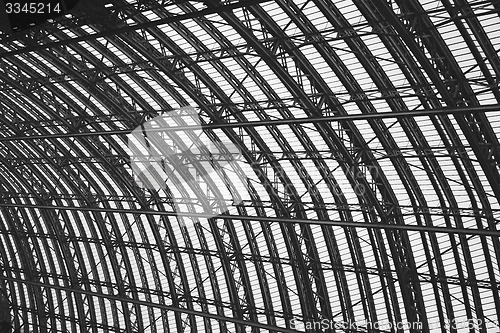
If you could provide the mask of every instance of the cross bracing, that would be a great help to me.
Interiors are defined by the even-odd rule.
[[[500,36],[498,32],[500,1],[337,1],[323,0],[287,1],[140,1],[114,0],[99,4],[18,33],[0,36],[0,276],[13,327],[19,331],[84,332],[303,332],[307,328],[293,323],[356,322],[355,331],[378,331],[367,323],[421,323],[401,331],[459,331],[449,323],[473,323],[469,331],[494,332],[500,322],[499,267],[500,129]],[[218,173],[202,183],[199,176],[207,152],[192,153],[193,169],[180,175],[193,181],[188,184],[178,182],[158,190],[139,186],[126,138],[136,127],[186,105],[197,109],[206,141],[234,143],[242,151],[237,164],[210,158]],[[154,130],[183,145],[180,134],[193,128],[177,124]],[[217,216],[199,211],[213,200],[225,212]],[[229,193],[237,202],[217,202],[217,198]]]

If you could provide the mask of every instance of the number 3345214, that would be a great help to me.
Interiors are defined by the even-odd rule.
[[[42,14],[61,13],[60,3],[53,4],[49,3],[41,3],[35,2],[31,3],[5,2],[6,14],[19,14],[23,13],[30,14]]]

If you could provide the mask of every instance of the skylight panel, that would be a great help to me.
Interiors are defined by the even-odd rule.
[[[422,109],[421,103],[420,99],[416,96],[406,96],[406,92],[401,94],[402,95],[401,97],[403,100],[408,110],[412,111],[413,110],[418,110]],[[413,93],[410,91],[408,91],[408,94]]]
[[[481,24],[481,25],[486,33],[490,38],[490,42],[492,43],[496,50],[498,50],[497,46],[499,45],[500,35],[500,33],[498,29],[498,14],[496,13],[492,13],[489,15],[481,15],[477,16],[477,18]]]
[[[188,31],[195,36],[196,40],[202,42],[203,47],[198,46],[200,45],[193,44],[193,46],[198,47],[201,52],[201,48],[206,49],[213,50],[219,47],[220,43],[213,38],[208,32],[206,32],[204,28],[194,20],[186,20],[182,22],[183,24]]]
[[[272,17],[274,22],[283,29],[286,26],[290,23],[290,19],[287,14],[286,15],[276,2],[268,1],[270,2],[267,2],[261,3],[261,8],[271,17]]]
[[[333,28],[333,27],[316,5],[313,2],[309,1],[298,5],[302,12],[304,16],[308,18],[314,27],[320,31],[329,30]]]
[[[70,98],[71,102],[72,102],[79,99],[74,94],[67,89],[66,89],[65,85],[64,85],[60,83],[53,83],[53,86],[58,88],[58,89],[65,94],[63,95]],[[69,106],[66,102],[61,100],[59,106],[65,108],[68,114],[72,113],[73,117],[79,115],[71,108]]]
[[[41,173],[47,175],[47,179],[46,182],[51,185],[45,185],[47,186],[51,186],[54,188],[60,188],[62,192],[66,190],[66,188],[61,188],[61,184],[60,179],[62,178],[59,172],[58,164],[58,160],[54,159],[55,160],[46,159],[48,160],[41,165],[36,167]],[[36,154],[35,157],[36,159]],[[60,156],[59,154],[58,157]]]
[[[290,282],[287,284],[288,290],[288,295],[290,299],[291,309],[292,313],[302,313],[301,305],[300,300],[298,293],[298,287],[294,281],[289,280],[286,282]],[[293,276],[293,272],[292,268],[288,265],[283,265],[283,271],[285,276]],[[278,300],[277,298],[276,301]]]
[[[219,59],[220,63],[224,66],[238,84],[242,84],[246,86],[255,85],[255,84],[250,77],[246,71],[234,60],[230,58],[226,58],[224,59]]]
[[[125,54],[118,48],[112,43],[108,42],[101,41],[101,43],[104,43],[104,48],[105,46],[107,50],[116,60],[116,58],[120,59],[120,63],[133,63],[133,61]]]
[[[381,39],[377,36],[373,35],[369,35],[365,36],[361,36],[360,39],[364,41],[366,45],[376,59],[377,64],[379,65],[390,80],[393,85],[397,86],[401,82],[405,82],[406,78],[400,69],[393,56],[385,46]]]
[[[100,60],[104,66],[111,67],[113,66],[113,63],[98,50],[96,49],[90,44],[84,41],[80,41],[82,42],[79,42],[80,46],[90,52],[95,58],[100,59]],[[74,53],[72,54],[77,55],[78,53],[74,51],[73,51]]]
[[[485,113],[485,116],[488,120],[498,140],[500,141],[500,112],[495,112],[496,113],[488,112],[490,113]],[[499,110],[500,111],[500,107]]]
[[[266,100],[266,96],[265,94],[257,84],[256,85],[254,81],[249,78],[247,78],[243,83],[243,84],[247,90],[251,95],[257,102]],[[241,98],[241,102],[243,102],[243,98]],[[233,99],[233,96],[230,97]],[[239,99],[236,101],[240,101]],[[245,102],[247,102],[246,99]]]
[[[341,82],[340,81],[340,80],[336,75],[334,71],[324,62],[323,62],[319,59],[315,59],[312,62],[319,75],[325,82],[327,86],[331,89],[333,93],[338,92],[339,87],[343,87]]]
[[[479,67],[478,67],[474,57],[465,41],[455,26],[447,26],[440,26],[438,29],[443,39],[448,46],[450,50],[463,72],[470,78],[479,77],[483,76]],[[484,55],[481,48],[475,40],[471,31],[467,29],[479,53],[484,57]]]
[[[472,163],[477,173],[479,182],[481,183],[487,196],[489,203],[492,207],[498,207],[498,201],[494,194],[494,192],[490,184],[489,183],[487,178],[479,162],[473,161]],[[478,191],[475,191],[475,196],[477,192]],[[478,202],[480,202],[479,199]]]
[[[369,102],[373,105],[373,109],[376,110],[377,113],[382,113],[394,111],[395,112],[400,111],[404,111],[402,110],[392,110],[387,101],[382,99],[379,100],[375,99],[374,99]],[[373,97],[369,95],[368,98]],[[375,96],[375,98],[379,97],[377,96]]]
[[[173,108],[177,108],[181,107],[180,101],[175,100],[173,96],[168,92],[168,88],[174,89],[178,88],[177,84],[173,81],[167,76],[163,76],[161,80],[165,80],[166,84],[162,84],[158,83],[160,89],[154,89],[163,99],[167,103]],[[196,104],[192,98],[187,94],[182,94],[182,97],[187,101],[187,105],[194,106],[195,108]],[[158,81],[153,81],[156,82]]]
[[[35,65],[35,61],[31,61],[26,58],[22,59],[19,59],[32,69],[34,71],[38,74],[43,77],[47,75],[46,74],[41,68],[40,64]],[[43,58],[38,55],[34,54],[33,56],[39,60],[46,66],[54,70],[58,73],[60,73],[60,71],[55,67],[49,64],[47,60]],[[30,76],[32,75],[27,75]]]
[[[235,90],[234,89],[229,83],[224,76],[222,76],[215,66],[208,62],[204,62],[199,64],[199,65],[208,76],[214,82],[227,94],[229,95],[231,91]]]
[[[244,39],[234,29],[230,24],[226,23],[224,19],[218,15],[214,15],[214,20],[210,21],[210,24],[219,31],[219,35],[224,37],[221,40],[217,39],[217,42],[222,45],[222,41],[228,40],[231,45],[238,46],[242,43],[245,43]],[[240,8],[234,10],[235,15],[239,15]]]
[[[266,77],[266,83],[271,86],[275,94],[279,96],[284,99],[292,97],[290,93],[285,87],[282,82],[272,70],[262,61],[255,64],[255,71],[262,77]]]
[[[420,3],[425,11],[430,11],[434,10],[439,9],[441,8],[442,4],[440,0],[420,0]]]
[[[86,170],[91,177],[96,180],[99,185],[102,185],[97,189],[98,193],[100,189],[105,195],[110,195],[111,193],[109,188],[110,186],[113,190],[113,194],[117,193],[118,195],[122,194],[119,188],[118,184],[116,184],[116,180],[112,179],[107,173],[98,172],[98,170],[89,168],[89,166],[84,164],[82,167]],[[106,179],[107,183],[101,180]]]
[[[190,49],[190,45],[173,27],[169,25],[166,25],[161,27],[161,31],[165,34],[164,35],[168,37],[168,40],[172,42],[173,44],[178,46],[187,53],[194,52],[192,51],[194,50]]]
[[[156,14],[156,13],[151,10],[146,10],[148,11],[143,11],[142,14],[143,15],[150,21],[155,21],[161,18]]]
[[[8,44],[4,43],[0,44],[0,49],[5,52],[8,52],[14,49],[12,46],[16,44],[20,44],[19,42],[15,42],[11,44]]]
[[[285,262],[289,262],[290,256],[288,252],[286,243],[284,239],[285,235],[283,233],[283,229],[276,223],[269,223],[267,227],[272,233],[272,237],[276,243],[269,245],[274,246],[273,253],[272,257],[276,257],[280,258]]]
[[[345,1],[339,2],[336,6],[340,12],[341,12],[343,17],[349,21],[349,23],[354,24],[358,23],[359,19],[363,17],[359,11],[356,6],[351,0],[349,0]]]
[[[403,183],[399,176],[397,171],[393,163],[390,158],[385,158],[378,161],[380,168],[377,172],[382,173],[396,193],[399,206],[400,205],[413,205],[406,191]]]
[[[442,139],[440,135],[437,131],[435,127],[433,122],[429,118],[425,117],[417,117],[413,119],[415,119],[415,123],[418,127],[426,141],[431,147],[438,146],[442,145],[443,143]]]
[[[311,45],[307,45],[303,46],[299,45],[301,53],[306,56],[307,60],[311,63],[318,74],[325,74],[325,72],[327,72],[331,71],[331,69],[322,56],[320,55],[315,46]]]
[[[337,54],[340,58],[345,66],[346,66],[349,73],[351,75],[355,78],[357,83],[363,91],[365,90],[369,90],[373,88],[373,82],[369,75],[359,62],[354,53],[341,51],[342,47],[346,50],[349,49],[345,43],[340,41],[336,41],[331,43],[332,47],[333,47],[337,50]]]
[[[278,187],[283,194],[285,198],[289,199],[289,194],[287,190],[292,189],[296,191],[297,193],[304,201],[309,202],[312,200],[309,192],[305,184],[307,180],[301,176],[289,160],[280,161],[280,165],[287,176],[289,177],[290,183],[284,182]]]
[[[438,306],[441,307],[441,304],[436,305],[435,297],[436,298],[434,289],[432,283],[423,282],[421,286],[422,293],[422,297],[426,300],[426,311],[427,319],[429,324],[430,332],[435,333],[439,332],[437,328],[441,329],[441,324],[438,324],[440,321],[439,317]],[[445,302],[442,299],[441,302]]]

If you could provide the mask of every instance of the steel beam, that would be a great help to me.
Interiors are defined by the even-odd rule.
[[[385,112],[365,114],[345,115],[304,118],[298,118],[274,120],[251,121],[242,123],[203,124],[203,129],[216,129],[239,128],[266,126],[266,127],[280,125],[303,124],[307,124],[349,121],[379,119],[390,119],[424,117],[428,117],[442,115],[463,115],[477,113],[500,112],[500,104],[494,104],[492,105],[472,106],[470,107],[446,108],[427,110]],[[109,131],[98,131],[78,133],[61,133],[40,135],[24,136],[19,135],[4,137],[0,137],[0,142],[24,140],[43,139],[70,138],[96,136],[125,135],[131,133],[131,130],[111,130]],[[160,128],[151,129],[151,131],[168,132],[185,131],[194,129],[190,126],[174,126],[176,127]]]
[[[322,225],[340,227],[346,227],[389,230],[401,230],[437,233],[472,235],[495,237],[500,237],[500,230],[476,229],[464,228],[446,227],[415,225],[409,225],[389,224],[362,222],[335,221],[331,220],[319,220],[299,218],[285,218],[275,217],[253,216],[231,215],[221,214],[215,218],[231,219],[234,220],[294,224],[301,224]],[[97,212],[117,214],[123,213],[143,215],[176,216],[203,218],[209,218],[213,216],[209,214],[184,212],[153,211],[149,210],[125,209],[116,209],[97,207],[82,207],[33,205],[29,205],[10,203],[0,203],[0,207],[13,207],[22,209],[59,210],[78,211]]]
[[[241,328],[248,327],[258,328],[267,330],[271,332],[296,333],[300,333],[300,331],[283,327],[274,326],[258,322],[253,322],[238,318],[225,316],[216,314],[193,310],[155,303],[143,301],[138,299],[127,298],[122,296],[109,294],[99,293],[86,290],[65,287],[57,285],[8,277],[3,277],[4,280],[20,283],[39,288],[45,288],[78,294],[84,296],[88,296],[112,300],[126,304],[133,304],[156,308],[164,310],[212,319],[221,322],[226,322],[233,323]]]
[[[144,22],[113,29],[108,29],[100,32],[58,41],[42,44],[26,46],[26,47],[16,50],[0,52],[0,58],[16,55],[19,55],[31,52],[54,48],[65,45],[71,45],[85,41],[94,40],[100,37],[107,37],[113,35],[118,35],[142,29],[150,28],[182,21],[206,16],[212,14],[220,13],[222,11],[229,11],[240,8],[259,4],[271,1],[272,0],[241,0],[227,5],[223,5],[215,7],[210,7],[194,12],[172,16],[153,21]]]

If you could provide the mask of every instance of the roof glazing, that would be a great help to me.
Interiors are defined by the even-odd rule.
[[[401,322],[421,323],[424,331],[442,331],[451,319],[460,324],[472,319],[476,329],[498,328],[500,303],[498,291],[500,248],[496,226],[500,219],[499,118],[500,38],[499,1],[325,1],[132,1],[114,0],[91,12],[79,11],[21,33],[0,35],[0,271],[15,328],[56,332],[245,332],[296,332],[322,320],[358,322],[360,331],[370,330],[368,323]],[[127,135],[146,122],[184,106],[193,106],[200,116],[203,142],[230,142],[241,149],[240,161],[231,164],[193,162],[191,177],[179,170],[178,178],[192,177],[193,183],[171,181],[162,189],[141,188],[132,167]],[[196,145],[195,140],[176,129],[160,134],[185,148]],[[206,213],[207,204],[227,212],[216,217]],[[209,177],[199,176],[212,167],[218,170]],[[166,142],[156,142],[161,152]]]

